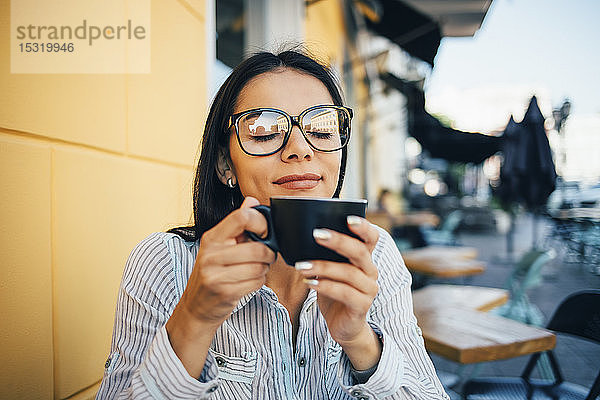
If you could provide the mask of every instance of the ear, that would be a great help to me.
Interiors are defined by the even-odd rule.
[[[231,178],[233,181],[234,186],[237,182],[235,175],[231,166],[232,164],[229,156],[224,149],[220,149],[218,153],[217,162],[215,166],[215,170],[220,181],[225,185],[227,185],[227,181]]]

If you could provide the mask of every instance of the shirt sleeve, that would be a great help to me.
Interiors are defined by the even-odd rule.
[[[145,239],[134,248],[127,261],[119,291],[110,354],[105,366],[105,373],[96,399],[200,399],[207,398],[218,386],[218,369],[210,352],[201,375],[202,381],[192,378],[187,372],[172,348],[165,327],[166,323],[178,301],[178,297],[174,281],[173,254],[164,241],[169,240],[165,233],[156,233]]]
[[[343,389],[354,398],[361,399],[419,399],[428,400],[449,399],[438,378],[431,360],[425,349],[423,337],[414,315],[411,292],[411,276],[406,268],[398,250],[389,234],[378,227],[380,237],[372,256],[379,272],[378,284],[380,289],[368,314],[368,323],[379,336],[383,344],[382,353],[375,373],[363,384],[354,384],[351,375],[351,364],[347,356],[342,355],[338,367],[338,379]]]

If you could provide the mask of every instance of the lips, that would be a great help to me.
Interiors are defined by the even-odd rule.
[[[321,180],[321,176],[316,174],[308,173],[299,175],[300,174],[287,175],[279,178],[273,182],[273,183],[278,185],[286,189],[311,189],[317,186]]]

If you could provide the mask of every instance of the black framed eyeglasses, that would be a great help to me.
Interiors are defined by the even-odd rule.
[[[294,125],[298,126],[308,144],[315,150],[322,152],[333,152],[343,148],[349,143],[353,110],[345,106],[329,105],[317,105],[306,109],[297,116],[291,116],[283,110],[272,108],[259,108],[248,110],[230,116],[228,129],[234,126],[239,145],[246,154],[254,156],[265,156],[273,154],[284,148],[288,141]]]

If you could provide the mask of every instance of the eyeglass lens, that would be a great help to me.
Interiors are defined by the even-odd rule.
[[[275,151],[282,147],[286,134],[291,127],[284,113],[268,110],[257,110],[241,117],[237,124],[240,141],[244,150],[252,154],[267,154]],[[344,111],[329,107],[319,107],[306,112],[299,122],[307,140],[315,149],[323,151],[330,151],[338,149],[344,146],[347,139],[346,128],[349,122]]]

